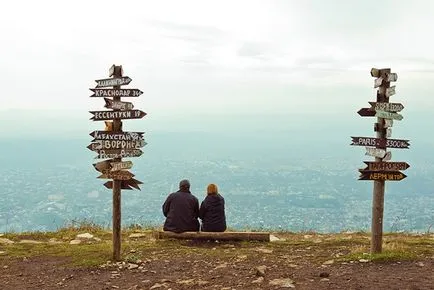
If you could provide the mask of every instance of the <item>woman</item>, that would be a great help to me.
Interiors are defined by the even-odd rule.
[[[226,229],[225,206],[225,202],[223,197],[218,193],[218,187],[214,184],[209,184],[207,188],[207,195],[201,204],[199,212],[199,217],[202,221],[202,225],[201,230],[205,232],[224,232]]]

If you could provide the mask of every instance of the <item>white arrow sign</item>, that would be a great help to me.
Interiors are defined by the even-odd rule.
[[[386,97],[389,97],[395,94],[395,87],[397,86],[393,86],[391,87],[386,89],[386,94],[385,92]]]
[[[403,116],[397,113],[383,111],[381,110],[376,110],[375,118],[376,117],[387,119],[403,120]]]
[[[385,158],[384,157],[386,154],[386,150],[384,149],[369,147],[364,147],[366,148],[366,152],[365,155],[381,158]]]

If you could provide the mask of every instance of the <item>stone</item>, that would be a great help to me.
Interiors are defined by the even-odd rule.
[[[177,281],[178,284],[189,285],[193,285],[195,280],[194,278],[190,278],[192,279],[182,280]]]
[[[196,283],[197,285],[201,287],[205,285],[209,284],[209,282],[204,280],[198,280]]]
[[[287,239],[278,238],[277,236],[271,235],[270,236],[270,242],[284,241]]]
[[[256,251],[259,252],[269,254],[273,253],[273,250],[269,249],[261,248],[257,248]]]
[[[146,234],[142,233],[133,233],[129,235],[129,238],[143,238],[147,236]]]
[[[419,267],[423,267],[426,265],[422,262],[419,262],[415,264]]]
[[[269,280],[269,285],[282,287],[283,288],[295,288],[294,283],[293,285],[294,281],[292,279],[288,278],[282,278],[280,279],[274,279],[270,281]]]
[[[44,242],[33,240],[20,240],[19,243],[22,244],[41,244]]]
[[[64,242],[60,241],[59,241],[55,238],[50,238],[48,242],[50,244],[60,244]]]
[[[323,265],[330,265],[334,263],[334,260],[328,260],[324,262],[323,261]]]
[[[8,269],[9,267],[10,266],[7,265],[3,266],[3,269]]]
[[[84,234],[79,234],[76,236],[76,240],[77,239],[85,240],[94,239],[94,236],[92,234],[88,233],[82,233]]]
[[[74,239],[76,240],[71,240],[69,243],[69,244],[74,245],[81,244],[81,240],[80,240]]]
[[[258,278],[252,281],[251,283],[254,284],[259,284],[263,283],[264,279],[264,277],[258,277]]]
[[[14,241],[11,240],[6,238],[0,238],[0,244],[14,244]]]
[[[154,285],[150,287],[150,290],[154,289],[158,289],[167,286],[163,283],[164,284],[156,283]]]
[[[139,265],[131,263],[129,263],[128,268],[129,270],[136,269],[140,266]]]
[[[321,281],[319,282],[327,282],[331,280],[327,278],[323,278],[319,280]]]
[[[359,259],[359,262],[362,263],[367,263],[370,261],[367,259]]]
[[[214,269],[214,270],[222,268],[226,268],[227,267],[227,263],[222,263],[224,264],[217,265]]]
[[[329,277],[331,275],[327,272],[321,272],[319,275],[320,277],[325,278]]]
[[[0,255],[6,255],[6,252],[4,251],[0,251]]]
[[[262,266],[259,266],[255,268],[256,272],[256,276],[260,277],[264,277],[265,275],[265,271],[267,268],[268,267],[264,265],[260,265]]]

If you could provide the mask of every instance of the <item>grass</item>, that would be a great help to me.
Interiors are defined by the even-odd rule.
[[[269,243],[244,241],[240,242],[202,242],[182,240],[154,240],[153,232],[162,229],[135,225],[122,229],[122,252],[124,261],[132,262],[149,257],[165,259],[174,258],[183,259],[188,256],[195,257],[207,257],[215,259],[234,258],[238,256],[247,254],[250,260],[251,255],[264,255],[257,252],[257,248],[271,249],[274,257],[300,255],[307,261],[318,264],[331,259],[343,262],[364,259],[375,262],[386,262],[405,261],[426,258],[432,258],[434,254],[434,235],[416,235],[391,233],[383,235],[383,252],[379,254],[369,254],[370,244],[370,234],[361,232],[355,233],[321,234],[313,232],[306,233],[280,232],[272,233],[282,239],[277,242]],[[0,244],[0,250],[7,253],[0,256],[0,264],[6,260],[27,257],[49,256],[54,257],[64,257],[66,265],[86,267],[99,266],[112,258],[111,230],[91,223],[70,224],[53,232],[6,233],[2,237],[16,242],[12,244]],[[78,245],[70,245],[69,241],[75,238],[77,234],[86,232],[98,237],[102,241],[84,242]],[[18,242],[25,239],[45,242],[41,244],[27,244]],[[129,235],[133,233],[140,233],[145,235],[138,239],[130,239]]]

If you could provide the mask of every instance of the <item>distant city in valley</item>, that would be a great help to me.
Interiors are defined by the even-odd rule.
[[[228,225],[231,229],[254,229],[331,232],[348,231],[369,231],[371,221],[372,181],[358,181],[358,168],[364,168],[363,162],[373,158],[364,155],[363,147],[349,146],[351,140],[349,136],[326,138],[325,134],[316,136],[318,142],[312,142],[313,136],[302,138],[297,135],[268,132],[231,134],[191,133],[187,137],[181,133],[150,133],[144,134],[147,145],[141,158],[133,161],[135,177],[144,182],[141,191],[122,191],[122,224],[127,225],[134,224],[160,226],[164,221],[161,206],[168,193],[176,190],[178,181],[183,178],[190,178],[192,185],[192,191],[201,201],[205,196],[205,188],[208,183],[217,183],[225,199]],[[91,165],[98,161],[95,154],[86,149],[90,139],[83,138],[77,139],[6,139],[0,142],[1,155],[0,204],[0,232],[17,231],[54,230],[73,221],[87,220],[106,226],[111,226],[112,206],[111,191],[102,186],[105,180],[96,178],[98,174]],[[401,181],[391,181],[386,183],[384,231],[424,232],[430,229],[434,221],[434,159],[428,146],[422,146],[411,140],[413,148],[393,151],[393,160],[407,162],[412,166],[404,172],[408,177]]]

